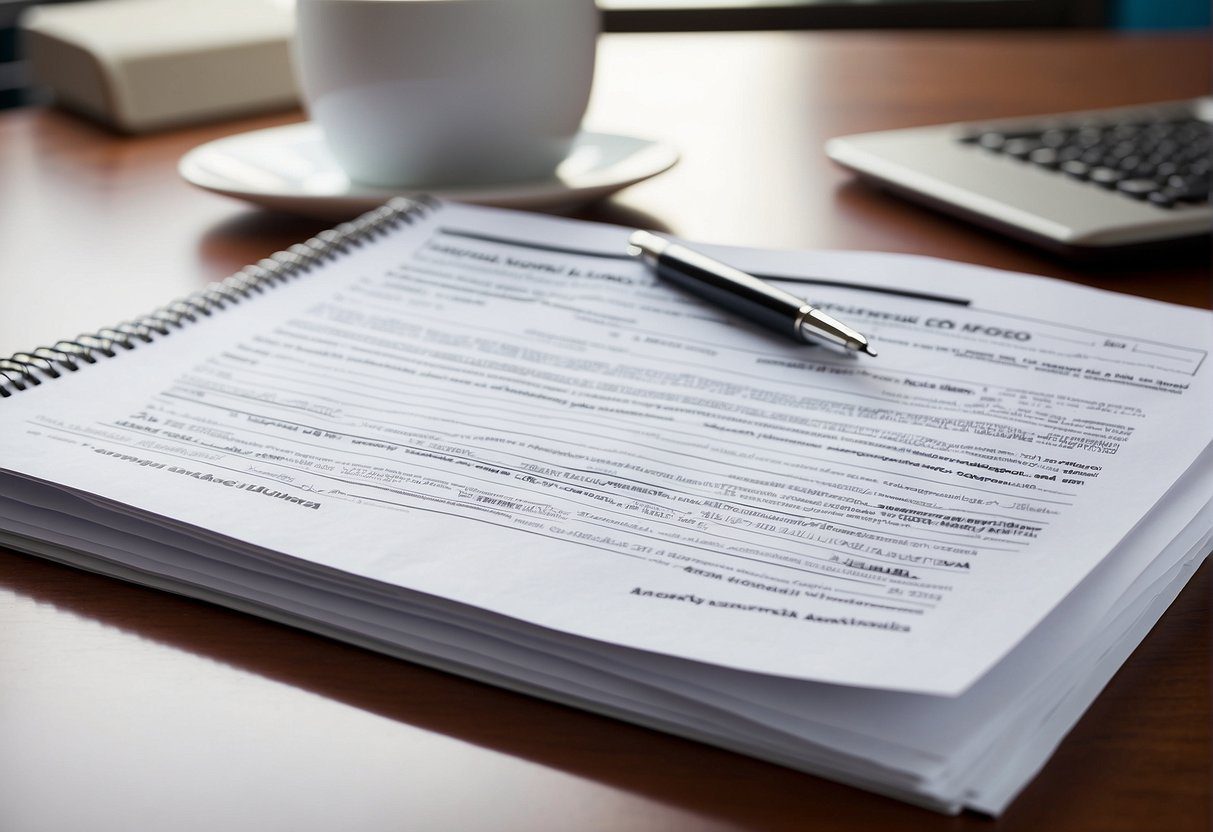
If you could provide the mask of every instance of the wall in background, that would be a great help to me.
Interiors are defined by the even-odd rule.
[[[754,0],[598,0],[606,13],[606,28],[623,31],[701,29],[829,28],[961,25],[967,27],[1015,26],[1111,26],[1127,30],[1190,29],[1210,26],[1211,0],[756,0]],[[61,2],[65,0],[0,0],[0,109],[41,100],[28,86],[29,78],[20,54],[16,21],[22,10],[36,3]]]
[[[1148,30],[1209,27],[1211,23],[1211,3],[1207,0],[1111,0],[1113,24],[1120,28],[1129,29]]]
[[[38,2],[62,2],[66,0],[0,0],[0,109],[38,102],[42,98],[29,89],[30,78],[26,65],[22,60],[17,23],[22,11]]]

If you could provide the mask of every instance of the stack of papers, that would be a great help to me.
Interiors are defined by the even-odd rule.
[[[296,252],[314,266],[288,280],[250,270],[228,288],[248,297],[194,323],[53,379],[43,370],[0,403],[0,542],[23,551],[222,604],[432,666],[668,731],[945,811],[1002,812],[1167,607],[1213,545],[1213,392],[1207,358],[1213,339],[1209,313],[1030,277],[923,258],[851,253],[796,253],[701,247],[709,254],[801,294],[870,337],[880,358],[864,360],[780,338],[666,285],[624,254],[630,229],[442,204],[422,215],[401,207],[372,234],[351,225]]]

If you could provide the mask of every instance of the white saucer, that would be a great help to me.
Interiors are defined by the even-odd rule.
[[[184,179],[198,187],[275,209],[333,220],[347,219],[381,204],[392,196],[407,195],[409,188],[383,188],[351,182],[329,154],[318,127],[308,121],[225,137],[194,148],[182,157],[177,168]],[[679,160],[678,152],[668,144],[632,137],[582,131],[553,178],[540,181],[472,187],[426,189],[432,196],[468,203],[514,208],[562,210],[595,200],[667,170]]]

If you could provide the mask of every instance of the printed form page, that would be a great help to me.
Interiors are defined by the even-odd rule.
[[[0,467],[180,523],[328,568],[452,600],[581,636],[745,670],[834,683],[947,695],[963,692],[1033,628],[1153,506],[1210,442],[1209,313],[930,259],[882,255],[704,250],[783,284],[871,337],[879,358],[849,356],[783,339],[669,287],[624,254],[627,229],[445,204],[429,217],[277,289],[149,345],[0,403]]]

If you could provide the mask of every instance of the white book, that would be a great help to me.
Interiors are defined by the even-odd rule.
[[[631,229],[450,204],[394,202],[139,321],[14,357],[0,366],[0,542],[19,550],[236,608],[418,662],[644,724],[946,811],[1000,812],[1031,778],[1213,546],[1213,424],[1210,313],[1039,278],[919,257],[835,252],[802,253],[702,247],[707,253],[776,282],[866,332],[880,357],[859,359],[780,338],[665,284],[624,252]]]
[[[31,6],[21,19],[23,49],[35,81],[52,92],[56,103],[129,133],[141,133],[299,106],[299,97],[289,51],[295,23],[292,0],[107,0]]]

